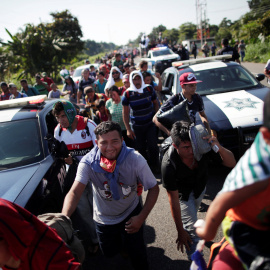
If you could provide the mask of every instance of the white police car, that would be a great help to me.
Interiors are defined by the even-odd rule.
[[[54,129],[57,124],[56,120],[52,113],[53,105],[58,100],[47,100],[45,95],[23,98],[4,101],[0,101],[0,188],[0,197],[20,205],[36,215],[47,212],[61,212],[62,205],[64,197],[64,182],[66,174],[65,164],[63,160],[55,157],[52,153],[54,144],[47,138],[53,138]]]
[[[172,95],[182,92],[179,80],[180,75],[187,72],[193,72],[198,80],[203,82],[197,84],[197,93],[201,95],[204,101],[205,111],[209,121],[211,129],[216,133],[221,144],[235,153],[237,157],[241,156],[254,140],[259,128],[262,124],[263,100],[270,88],[261,85],[260,81],[264,79],[264,74],[259,74],[255,77],[246,69],[237,63],[233,62],[223,62],[231,56],[226,55],[224,56],[217,56],[199,59],[194,59],[183,61],[173,63],[173,67],[167,68],[162,75],[162,84],[163,88],[162,93],[163,103]],[[200,122],[200,118],[197,114],[197,121]]]
[[[173,62],[180,60],[180,56],[177,54],[176,54],[170,49],[166,47],[159,47],[151,49],[148,52],[147,58],[143,58],[140,60],[144,60],[148,62],[151,62],[153,69],[154,72],[155,70],[155,64],[158,62],[162,64],[163,68],[171,67]]]

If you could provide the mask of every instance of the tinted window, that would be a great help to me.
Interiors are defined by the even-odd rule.
[[[221,68],[211,69],[199,71],[195,71],[194,73],[197,79],[203,82],[197,84],[197,92],[202,95],[210,94],[214,94],[224,92],[239,90],[247,89],[258,85],[258,83],[253,77],[253,76],[240,66],[226,66],[228,67]]]
[[[153,51],[153,56],[155,57],[160,56],[173,54],[173,52],[171,50],[167,49],[163,50]]]
[[[23,166],[37,162],[43,159],[44,157],[42,149],[41,139],[39,134],[38,121],[34,119],[27,120],[6,122],[0,123],[0,139],[1,143],[0,152],[0,170],[18,167]]]

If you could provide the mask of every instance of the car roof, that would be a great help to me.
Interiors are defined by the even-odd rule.
[[[0,104],[0,123],[2,122],[15,121],[25,119],[37,118],[38,114],[40,114],[45,109],[49,107],[52,107],[53,105],[58,99],[47,99],[46,95],[39,95],[39,96],[17,99],[5,101],[1,101]],[[34,100],[38,100],[38,97],[40,102],[31,104],[27,103],[29,101]],[[13,105],[12,103],[11,101],[13,101]]]
[[[79,66],[75,69],[83,69],[88,68],[89,70],[90,66],[92,66],[93,65],[95,68],[99,66],[99,64],[95,63],[94,64],[88,64],[80,66]]]

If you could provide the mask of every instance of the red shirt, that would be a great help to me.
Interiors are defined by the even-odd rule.
[[[51,91],[52,90],[50,86],[53,82],[54,84],[54,82],[51,78],[47,77],[45,78],[41,78],[41,81],[46,82],[48,84],[49,88],[48,92],[49,91]]]
[[[5,93],[1,94],[0,99],[0,101],[9,100],[9,98],[11,95],[11,94],[9,91],[7,94],[3,94]]]

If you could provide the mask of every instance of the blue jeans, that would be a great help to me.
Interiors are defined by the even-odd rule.
[[[197,235],[196,233],[196,229],[194,228],[194,224],[197,220],[197,212],[198,210],[205,193],[206,189],[206,187],[197,199],[195,199],[194,194],[193,192],[190,193],[188,201],[186,201],[180,200],[181,214],[181,216],[183,224],[184,229],[188,232],[191,238],[193,243],[190,246],[190,251],[186,250],[188,256],[190,259],[191,254],[195,252],[196,248],[197,245],[200,239]]]
[[[242,63],[245,56],[245,51],[240,51],[241,61]]]
[[[142,208],[140,202],[133,211],[126,219],[121,222],[117,224],[111,225],[101,224],[96,222],[96,229],[101,251],[107,257],[112,257],[121,251],[122,247],[126,249],[129,255],[134,269],[140,269],[144,270],[148,269],[147,255],[143,235],[143,230],[144,224],[137,233],[132,234],[128,234],[125,230],[125,224],[131,217],[139,214]]]

